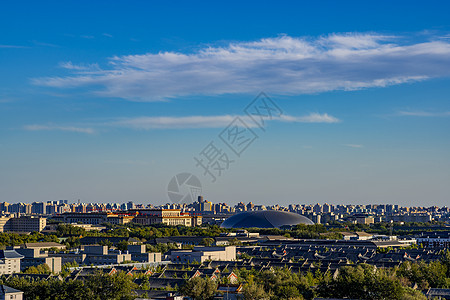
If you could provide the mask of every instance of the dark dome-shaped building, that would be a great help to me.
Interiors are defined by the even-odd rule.
[[[299,214],[284,211],[266,210],[256,211],[244,212],[236,214],[230,217],[224,221],[221,225],[222,228],[249,228],[253,227],[260,228],[281,228],[287,226],[291,226],[299,224],[313,225],[314,223],[309,219]]]

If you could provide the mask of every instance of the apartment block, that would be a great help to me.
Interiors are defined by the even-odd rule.
[[[46,218],[34,216],[22,216],[17,218],[13,217],[0,217],[0,232],[36,232],[34,231],[41,232],[45,228],[46,224]]]
[[[6,274],[19,273],[21,269],[21,260],[25,257],[14,250],[0,250],[0,275]]]

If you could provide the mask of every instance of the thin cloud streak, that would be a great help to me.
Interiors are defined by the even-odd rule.
[[[95,133],[94,129],[90,128],[77,127],[71,126],[64,126],[44,125],[40,125],[34,124],[36,125],[28,125],[24,126],[24,129],[30,131],[63,131],[80,133],[93,134]]]
[[[397,114],[400,116],[404,116],[421,117],[450,117],[450,111],[442,112],[435,112],[417,111],[401,111]]]
[[[24,48],[29,48],[28,46],[12,45],[10,45],[0,44],[0,48],[9,48],[13,49],[15,48],[19,49]]]
[[[270,94],[292,95],[340,90],[356,90],[373,87],[383,87],[441,77],[450,76],[450,40],[438,37],[424,42],[406,43],[401,37],[376,34],[347,33],[310,38],[283,36],[250,42],[235,42],[223,47],[205,47],[194,53],[163,52],[140,55],[128,55],[109,58],[109,67],[79,74],[76,67],[70,68],[68,76],[37,78],[32,80],[33,84],[55,88],[86,88],[95,94],[106,97],[116,97],[134,101],[156,101],[189,95],[219,95],[233,93],[255,93],[263,89]]]
[[[341,121],[338,118],[331,116],[326,113],[322,114],[316,113],[312,113],[306,116],[296,117],[286,115],[280,116],[279,120],[287,122],[308,123],[337,123]]]
[[[352,148],[363,148],[364,146],[365,145],[357,144],[346,144],[343,146],[346,146]]]
[[[23,126],[24,129],[30,131],[40,131],[44,130],[51,131],[63,131],[93,134],[98,132],[90,127],[110,127],[125,128],[137,130],[151,130],[174,129],[196,129],[219,128],[226,128],[234,119],[238,117],[250,128],[255,128],[259,126],[247,115],[218,115],[216,116],[194,116],[172,117],[168,116],[152,117],[144,117],[122,118],[117,119],[110,122],[102,123],[90,123],[88,127],[49,125],[41,125],[37,124]],[[316,113],[297,117],[286,115],[279,117],[275,117],[271,120],[286,123],[336,123],[341,122],[338,118],[331,116],[326,113],[322,114]]]
[[[230,124],[237,116],[249,127],[258,127],[249,116],[223,115],[219,115],[217,116],[196,116],[174,117],[141,117],[121,119],[108,124],[112,126],[146,130],[155,129],[185,129],[208,128],[224,128]],[[341,121],[337,118],[326,114],[313,113],[305,116],[296,117],[292,116],[284,115],[280,117],[273,118],[273,121],[278,121],[290,123],[337,123]]]
[[[68,62],[61,62],[59,65],[59,67],[76,72],[78,72],[78,74],[86,71],[90,71],[91,73],[94,71],[99,71],[100,69],[98,65],[99,64],[91,64],[87,65],[79,64],[78,65],[74,64],[70,61],[66,61]]]

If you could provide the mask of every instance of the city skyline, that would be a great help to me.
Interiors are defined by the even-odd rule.
[[[450,159],[450,31],[447,13],[450,4],[438,1],[426,7],[419,2],[336,3],[329,1],[324,9],[320,4],[291,3],[275,6],[269,2],[216,4],[190,3],[96,2],[64,3],[50,1],[43,3],[8,3],[0,13],[0,25],[6,29],[0,36],[0,202],[16,203],[67,199],[71,202],[129,202],[159,205],[169,203],[168,184],[175,175],[186,172],[198,177],[207,200],[234,205],[241,201],[269,205],[316,203],[345,204],[397,204],[403,206],[445,206],[449,203]],[[227,156],[229,164],[213,181],[196,161],[212,142]],[[278,109],[261,127],[256,123],[248,109],[262,91]],[[237,116],[241,123],[236,129],[246,128],[253,138],[241,150],[231,149],[224,138]]]

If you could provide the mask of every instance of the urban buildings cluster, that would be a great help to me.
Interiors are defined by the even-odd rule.
[[[240,212],[264,210],[273,210],[297,213],[307,217],[315,223],[325,224],[335,221],[341,222],[348,221],[356,223],[367,224],[382,222],[414,222],[449,221],[450,207],[404,207],[392,204],[366,205],[347,205],[343,204],[337,205],[327,204],[291,204],[286,206],[276,205],[257,205],[251,202],[247,203],[240,202],[233,206],[225,203],[214,203],[199,196],[196,202],[185,204],[172,203],[159,206],[136,204],[131,201],[122,204],[114,203],[70,203],[66,200],[59,200],[55,201],[11,204],[4,202],[0,203],[0,231],[30,231],[25,224],[29,223],[35,229],[37,225],[40,230],[46,224],[42,219],[29,217],[31,216],[50,217],[63,222],[70,223],[103,224],[102,223],[123,224],[134,222],[144,225],[163,223],[169,225],[195,226],[204,223],[219,224],[231,215]],[[20,216],[28,216],[27,218],[21,217],[20,221],[16,218]]]
[[[424,231],[413,236],[397,236],[342,230],[340,239],[303,239],[286,236],[268,235],[242,230],[227,231],[217,236],[163,236],[140,240],[136,238],[121,236],[90,235],[78,238],[79,245],[70,249],[67,244],[51,242],[25,243],[21,245],[11,245],[0,251],[0,274],[12,277],[26,277],[35,280],[60,276],[56,275],[31,274],[19,273],[32,267],[47,265],[53,274],[60,274],[66,264],[75,264],[80,267],[71,268],[67,279],[82,280],[100,270],[110,275],[124,270],[138,286],[143,286],[142,275],[150,276],[144,284],[156,293],[169,287],[180,286],[195,277],[203,277],[215,280],[226,277],[235,289],[233,293],[238,294],[243,285],[239,283],[239,275],[232,271],[235,267],[262,271],[288,267],[291,273],[302,273],[320,271],[335,274],[342,266],[351,266],[357,263],[365,263],[381,268],[397,267],[406,262],[432,262],[438,260],[442,250],[450,247],[450,231],[445,229],[438,232]],[[61,223],[82,228],[86,231],[107,231],[107,224],[122,224],[134,223],[146,226],[160,224],[175,226],[199,226],[205,223],[218,224],[239,212],[271,211],[296,213],[306,217],[317,223],[328,224],[330,228],[337,222],[349,222],[357,224],[373,224],[379,222],[414,222],[449,221],[450,211],[448,207],[403,207],[396,205],[342,205],[320,204],[308,205],[292,204],[287,206],[273,205],[267,206],[240,202],[233,206],[222,203],[213,203],[200,196],[195,202],[188,204],[168,204],[159,206],[136,204],[132,202],[122,204],[106,203],[70,203],[66,200],[15,204],[1,203],[0,231],[22,233],[32,232],[55,233]],[[150,250],[162,244],[178,247],[162,253]],[[219,289],[229,288],[218,284]],[[53,220],[47,226],[47,219]],[[125,243],[126,249],[121,248]]]

